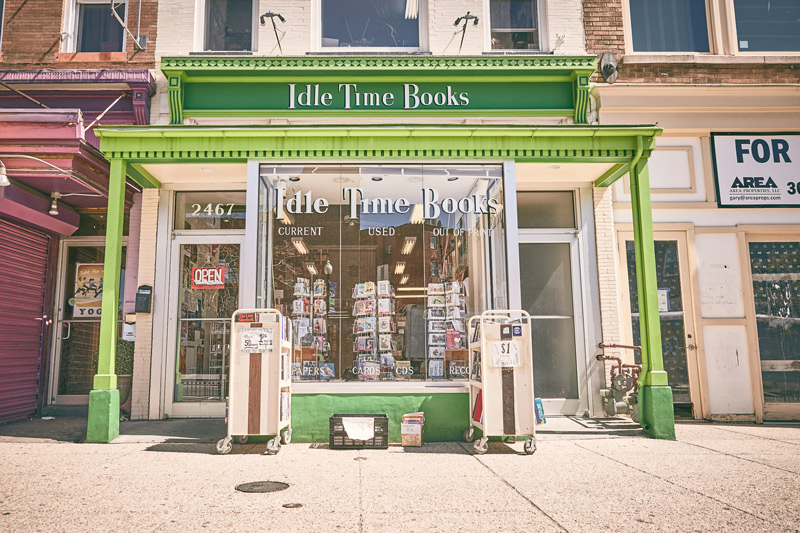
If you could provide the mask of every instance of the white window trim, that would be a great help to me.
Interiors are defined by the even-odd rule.
[[[206,49],[206,24],[207,0],[195,0],[195,8],[193,46],[194,51],[200,53],[204,52],[215,53],[225,52],[232,53],[235,51],[213,50]],[[258,49],[259,29],[258,19],[259,15],[259,0],[251,0],[252,12],[251,45],[251,50],[236,51],[247,55],[256,53]]]
[[[64,27],[62,34],[62,44],[61,48],[63,53],[77,53],[78,42],[79,18],[79,4],[89,4],[104,5],[108,7],[110,17],[110,2],[106,0],[68,0],[65,7]],[[129,0],[115,0],[115,3],[125,3],[125,15],[123,19],[126,25],[128,24],[130,9],[130,4]],[[126,52],[127,44],[127,35],[121,25],[120,30],[123,36],[121,51],[112,53]],[[113,23],[118,24],[115,18]],[[84,52],[87,53],[96,53],[94,52]]]
[[[622,0],[625,49],[625,55],[672,56],[684,56],[689,55],[706,56],[720,54],[721,48],[718,19],[718,10],[716,4],[717,0],[705,0],[706,12],[707,31],[709,47],[709,52],[687,51],[664,52],[642,51],[635,51],[633,47],[633,41],[632,24],[630,6],[630,0]]]
[[[323,47],[321,42],[322,36],[321,23],[322,11],[321,4],[322,0],[312,0],[312,9],[311,42],[310,50],[315,53],[349,53],[353,52],[360,53],[416,53],[429,51],[428,10],[428,0],[419,0],[419,12],[418,16],[419,28],[419,47]]]
[[[531,0],[536,3],[538,32],[539,36],[539,48],[535,50],[529,49],[493,49],[491,39],[491,10],[490,5],[492,0],[485,0],[483,4],[483,21],[487,22],[483,24],[484,46],[485,53],[508,54],[540,54],[549,53],[550,49],[549,45],[547,19],[547,0]]]

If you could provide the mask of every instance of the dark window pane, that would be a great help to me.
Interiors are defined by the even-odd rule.
[[[122,52],[123,38],[123,28],[113,16],[109,4],[101,4],[97,5],[79,5],[78,42],[77,52]],[[125,4],[116,6],[116,11],[121,19],[125,20]]]
[[[419,48],[419,24],[418,17],[406,18],[406,0],[322,0],[322,47],[382,47]]]
[[[208,0],[207,9],[206,42],[206,49],[214,51],[252,51],[252,0]]]
[[[535,0],[491,0],[490,8],[492,49],[539,49],[539,38],[537,13]]]
[[[735,16],[739,50],[756,52],[763,51],[800,51],[800,3],[796,0],[734,0]]]
[[[638,52],[709,52],[707,19],[704,0],[630,0],[630,8],[634,50]]]

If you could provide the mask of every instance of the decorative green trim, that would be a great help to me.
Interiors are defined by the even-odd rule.
[[[119,397],[119,390],[115,389],[111,390],[90,390],[89,397],[86,442],[93,443],[109,443],[119,435],[119,414],[120,410]]]
[[[621,126],[420,126],[386,125],[382,126],[265,126],[261,127],[135,126],[109,126],[96,130],[102,151],[110,159],[124,159],[133,164],[150,163],[242,162],[252,159],[291,160],[315,161],[392,159],[435,160],[450,159],[492,161],[514,160],[520,162],[600,162],[620,164],[628,164],[636,152],[638,136],[649,141],[641,157],[647,157],[655,146],[650,140],[662,131],[652,126],[631,127]]]
[[[594,185],[597,187],[607,187],[620,178],[629,172],[629,164],[620,163],[613,166],[595,181]]]
[[[639,413],[640,425],[652,436],[659,439],[676,440],[675,430],[673,398],[671,388],[667,386],[658,386],[644,385],[639,388]]]
[[[178,126],[188,116],[354,116],[361,114],[368,116],[394,115],[417,116],[572,116],[576,124],[588,123],[589,80],[596,67],[596,56],[466,56],[450,57],[409,56],[330,57],[309,56],[295,57],[166,57],[161,59],[161,68],[168,80],[170,123]],[[289,109],[288,83],[327,86],[333,95],[338,83],[360,83],[359,90],[385,92],[400,83],[414,83],[433,91],[444,91],[447,84],[468,91],[472,101],[462,106],[433,106],[412,110],[403,110],[398,98],[389,106],[376,106],[367,113],[341,109],[337,103],[305,109]],[[530,90],[521,88],[521,84],[530,85]],[[230,104],[235,109],[225,109]]]
[[[129,177],[142,187],[147,188],[160,188],[161,186],[159,181],[140,165],[134,165],[132,164],[128,166],[127,172]]]

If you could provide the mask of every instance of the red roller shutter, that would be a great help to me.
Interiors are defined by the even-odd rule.
[[[49,236],[0,219],[0,423],[23,418],[36,411],[39,385],[42,335],[49,242]]]

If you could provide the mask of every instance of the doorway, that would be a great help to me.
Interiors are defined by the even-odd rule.
[[[676,417],[699,418],[703,417],[698,366],[698,352],[687,257],[687,243],[686,232],[655,232],[655,256],[663,361],[673,396],[674,412]],[[622,300],[623,316],[626,310],[631,321],[624,323],[626,343],[641,345],[639,322],[638,294],[633,233],[620,233],[619,240],[621,263],[625,267],[620,269],[620,284],[627,289],[627,297]],[[635,362],[641,365],[641,354],[635,351]]]
[[[243,305],[239,288],[241,247],[244,235],[214,235],[210,236],[176,236],[172,243],[171,260],[168,330],[167,380],[165,410],[169,417],[221,417],[225,415],[225,401],[228,391],[229,360],[227,355],[230,351],[230,322],[232,314]]]
[[[60,247],[58,285],[55,314],[56,319],[53,346],[53,360],[50,391],[50,402],[67,405],[88,403],[88,395],[92,388],[99,346],[105,248],[103,237],[62,240]],[[123,248],[121,263],[123,267],[120,278],[120,294],[124,294],[125,264],[125,248]],[[118,326],[118,336],[122,325],[122,312]]]

